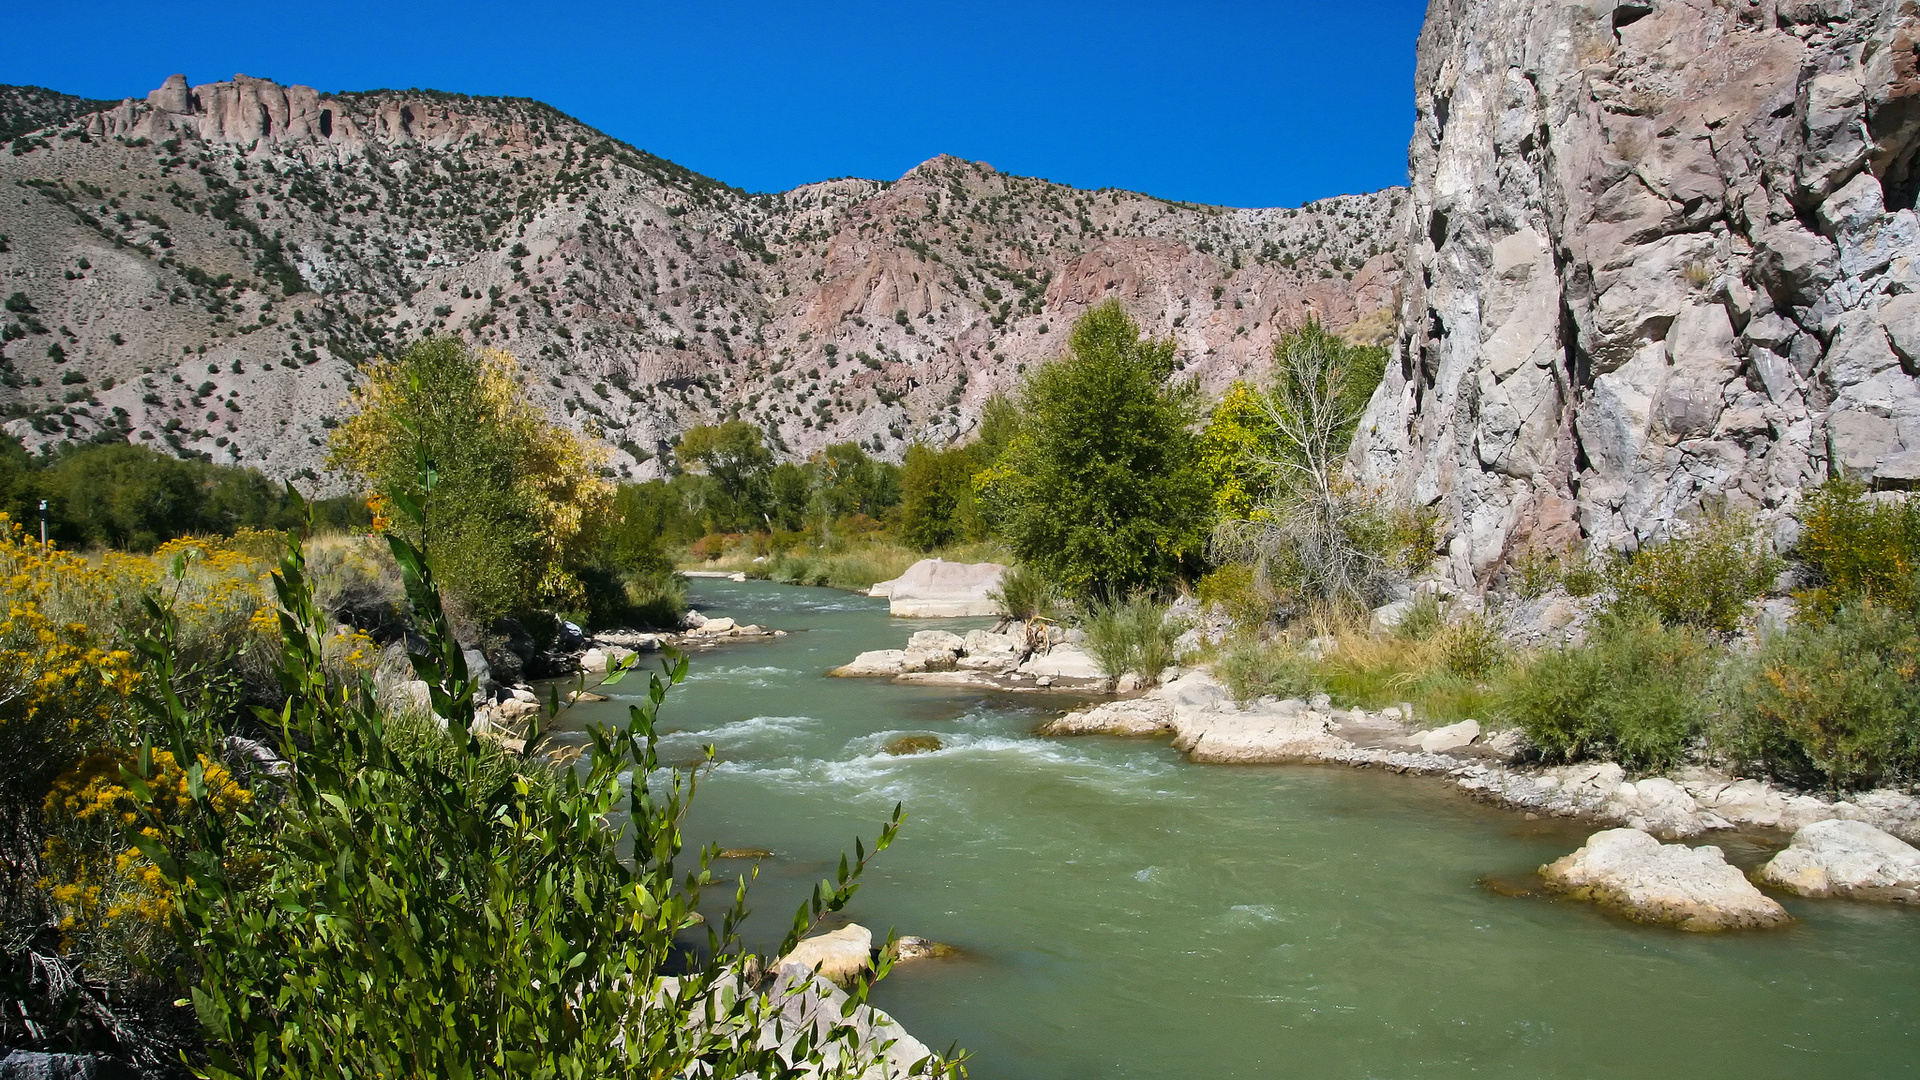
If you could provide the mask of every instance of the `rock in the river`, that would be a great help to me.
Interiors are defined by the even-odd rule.
[[[924,618],[985,616],[996,614],[999,608],[989,595],[999,584],[1006,567],[1000,564],[988,563],[972,564],[947,562],[940,559],[925,559],[914,564],[899,578],[876,584],[869,595],[886,595],[890,600],[890,614],[897,617]]]
[[[1714,846],[1663,845],[1655,837],[1636,829],[1614,829],[1593,834],[1583,848],[1540,869],[1541,876],[1552,889],[1605,906],[1638,921],[1670,925],[1689,931],[1710,931],[1778,926],[1792,920],[1783,908],[1754,887]]]
[[[939,737],[928,735],[909,735],[895,738],[885,745],[884,750],[889,755],[909,755],[937,751],[944,747]]]
[[[850,924],[838,930],[801,940],[792,951],[777,962],[776,971],[797,968],[804,972],[818,971],[820,976],[843,988],[849,986],[860,973],[870,968],[873,943],[871,931],[857,924]]]
[[[830,675],[844,677],[881,677],[898,675],[905,669],[906,651],[897,649],[867,651],[860,654],[851,662],[829,671]]]
[[[1831,819],[1810,824],[1795,832],[1790,845],[1763,867],[1758,874],[1763,881],[1809,897],[1836,896],[1920,904],[1920,851],[1882,830],[1858,821]]]
[[[922,959],[942,958],[954,955],[958,951],[953,946],[914,936],[901,936],[893,942],[894,961],[905,962]]]
[[[1102,734],[1124,736],[1147,736],[1164,734],[1172,730],[1174,714],[1173,706],[1153,697],[1103,703],[1090,708],[1067,713],[1041,726],[1037,733],[1044,735],[1073,735]]]
[[[1465,747],[1471,744],[1481,734],[1481,727],[1477,721],[1469,719],[1450,725],[1418,732],[1413,738],[1423,751],[1430,753],[1441,753]]]

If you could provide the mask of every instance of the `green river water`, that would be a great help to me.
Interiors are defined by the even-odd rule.
[[[889,620],[885,602],[822,589],[700,579],[692,596],[699,609],[791,631],[785,639],[700,652],[661,715],[667,757],[687,760],[711,742],[721,762],[703,784],[689,820],[688,841],[774,850],[753,887],[749,944],[768,948],[856,834],[870,840],[897,800],[910,815],[898,843],[878,860],[847,914],[882,937],[890,928],[959,946],[960,957],[903,965],[875,989],[874,1001],[936,1050],[959,1043],[979,1080],[1082,1078],[1779,1078],[1920,1076],[1920,913],[1876,905],[1782,899],[1800,920],[1787,930],[1714,936],[1635,926],[1574,903],[1514,894],[1536,866],[1579,847],[1586,830],[1476,804],[1439,782],[1336,767],[1192,766],[1159,740],[1034,738],[1032,727],[1075,701],[822,677],[862,650],[899,646],[914,628],[967,629],[986,620]],[[880,748],[899,734],[934,734],[946,744],[941,751],[894,758]],[[1765,856],[1764,840],[1722,844],[1744,865]],[[625,715],[619,698],[575,713],[603,723]]]

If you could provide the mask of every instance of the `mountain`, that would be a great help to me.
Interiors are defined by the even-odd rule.
[[[1447,529],[1447,574],[1461,587],[1482,589],[1528,548],[1627,550],[1672,533],[1680,521],[1721,510],[1753,512],[1781,544],[1792,541],[1802,487],[1836,473],[1892,489],[1920,482],[1920,353],[1920,10],[1902,0],[1742,0],[1704,5],[1667,0],[1433,0],[1418,46],[1410,206],[1400,247],[1406,268],[1396,358],[1363,423],[1355,454],[1367,479],[1440,510]]]
[[[939,156],[891,182],[841,178],[768,195],[744,192],[622,143],[535,101],[410,90],[329,94],[244,76],[194,87],[179,74],[145,97],[82,112],[78,99],[57,99],[50,124],[16,136],[0,159],[0,291],[8,294],[0,372],[11,431],[37,449],[64,441],[126,439],[323,482],[324,443],[362,364],[424,332],[452,332],[518,357],[530,396],[556,417],[607,440],[619,475],[650,476],[680,430],[734,415],[760,422],[787,456],[852,439],[896,460],[908,443],[963,440],[987,397],[1060,350],[1073,319],[1089,305],[1117,296],[1147,331],[1177,338],[1185,367],[1212,390],[1263,365],[1275,332],[1313,312],[1336,329],[1386,336],[1396,300],[1404,189],[1332,198],[1296,209],[1236,209],[1178,203],[1120,190],[1086,191]]]

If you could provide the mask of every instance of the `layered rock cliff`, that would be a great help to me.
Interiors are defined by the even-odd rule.
[[[618,471],[644,477],[685,427],[737,415],[763,425],[786,456],[851,439],[893,458],[910,442],[965,439],[987,397],[1061,349],[1070,321],[1089,305],[1117,296],[1148,331],[1177,338],[1187,370],[1211,389],[1264,366],[1275,330],[1312,312],[1339,329],[1370,315],[1384,328],[1399,278],[1392,239],[1405,190],[1333,198],[1298,209],[1245,210],[1184,204],[1117,190],[1083,191],[943,156],[892,182],[846,179],[751,195],[618,142],[537,102],[413,91],[328,94],[244,76],[198,86],[177,75],[146,96],[84,113],[70,100],[55,125],[18,137],[0,158],[0,292],[22,309],[0,313],[0,400],[17,418],[6,427],[36,449],[76,440],[126,440],[322,480],[323,445],[362,363],[424,332],[450,332],[514,353],[527,373],[527,394],[556,417],[607,439]]]
[[[1486,588],[1525,549],[1633,549],[1716,509],[1751,511],[1789,543],[1800,490],[1832,473],[1903,488],[1920,479],[1920,223],[1914,209],[1920,178],[1920,5],[1904,0],[1433,0],[1420,40],[1398,360],[1372,402],[1353,452],[1368,479],[1440,510],[1447,527],[1444,573],[1460,586]]]

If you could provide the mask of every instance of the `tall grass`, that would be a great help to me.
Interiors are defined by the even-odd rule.
[[[1019,564],[1009,569],[1002,578],[1000,585],[989,591],[989,596],[997,605],[1002,616],[1017,621],[1056,617],[1061,601],[1059,590],[1036,568],[1026,564]]]
[[[1166,609],[1144,594],[1135,594],[1127,599],[1113,603],[1092,605],[1084,623],[1087,640],[1087,651],[1106,675],[1114,678],[1132,670],[1151,682],[1177,660],[1176,641],[1185,628],[1184,620],[1166,618]]]

